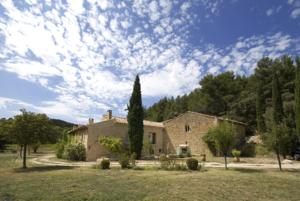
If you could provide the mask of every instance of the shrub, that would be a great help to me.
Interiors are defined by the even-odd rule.
[[[175,170],[187,170],[187,166],[184,164],[175,164]]]
[[[56,157],[59,158],[63,158],[64,151],[65,147],[65,144],[63,143],[58,143],[56,146]]]
[[[232,151],[232,155],[235,157],[240,157],[241,153],[242,152],[236,149],[233,149]]]
[[[267,147],[266,147],[262,145],[256,144],[255,147],[255,155],[264,156],[265,155],[269,155],[270,153]]]
[[[161,168],[167,170],[175,169],[176,162],[176,158],[170,157],[172,156],[167,157],[166,155],[162,154],[159,159],[161,164]]]
[[[135,166],[136,162],[137,155],[135,154],[137,153],[132,153],[130,158],[130,162],[132,166]]]
[[[103,158],[100,164],[100,168],[103,169],[109,169],[110,167],[110,160],[107,158]]]
[[[67,159],[74,161],[85,161],[86,159],[86,152],[85,148],[83,144],[79,143],[80,144],[69,144],[65,147],[65,151],[66,153]]]
[[[123,144],[121,139],[116,137],[104,136],[100,136],[99,139],[99,143],[109,151],[112,153],[117,154],[119,154],[123,152],[124,150]]]
[[[194,158],[189,158],[189,160],[188,158],[186,162],[188,169],[193,170],[197,170],[198,168],[198,160]]]
[[[130,163],[129,162],[129,157],[128,156],[124,154],[124,155],[121,156],[119,160],[119,162],[121,166],[122,169],[127,168],[129,168]]]

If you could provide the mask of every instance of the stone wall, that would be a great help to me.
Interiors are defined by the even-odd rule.
[[[171,120],[164,122],[165,128],[166,133],[164,137],[164,152],[169,153],[175,154],[176,150],[179,145],[187,143],[190,148],[193,155],[197,155],[202,154],[210,155],[212,154],[207,145],[201,138],[206,134],[210,127],[215,126],[217,122],[216,118],[208,116],[198,114],[198,113],[187,112],[187,113],[181,115]],[[190,131],[186,132],[185,126],[189,126]]]
[[[129,141],[127,131],[128,133],[128,125],[126,124],[115,122],[113,119],[105,121],[89,125],[88,126],[88,130],[89,136],[88,134],[87,153],[87,161],[94,161],[99,158],[107,156],[110,157],[116,157],[110,154],[104,147],[99,144],[99,136],[108,136],[121,138],[124,143],[124,144],[129,145]],[[150,132],[155,132],[156,134],[156,144],[154,145],[153,146],[155,154],[159,154],[159,150],[163,150],[163,128],[150,126],[144,126],[144,140],[148,139],[148,136]]]

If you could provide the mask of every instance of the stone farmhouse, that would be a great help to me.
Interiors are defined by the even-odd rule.
[[[209,128],[215,126],[224,121],[227,121],[235,125],[238,138],[241,140],[245,139],[245,132],[246,124],[236,121],[194,112],[189,111],[172,119],[162,122],[156,122],[144,120],[144,140],[147,140],[152,146],[154,155],[165,154],[173,154],[184,153],[190,150],[193,155],[199,155],[203,154],[207,155],[211,155],[212,153],[207,144],[201,138],[208,132]],[[87,161],[94,161],[99,158],[105,156],[110,155],[110,153],[98,143],[99,136],[109,136],[121,138],[124,144],[129,144],[129,140],[127,132],[128,128],[127,118],[114,117],[110,109],[107,114],[103,115],[102,120],[95,123],[93,119],[89,119],[89,124],[75,127],[70,133],[70,134],[74,135],[73,141],[82,143],[86,146]]]

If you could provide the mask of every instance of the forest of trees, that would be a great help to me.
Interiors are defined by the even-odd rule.
[[[192,111],[219,116],[224,116],[239,121],[244,122],[248,124],[247,135],[253,135],[257,129],[257,125],[265,130],[265,118],[270,112],[272,105],[272,80],[273,72],[278,72],[279,85],[281,89],[284,113],[291,128],[295,128],[294,99],[295,76],[296,68],[296,63],[292,57],[286,56],[273,60],[267,57],[259,60],[253,74],[249,76],[242,76],[236,75],[232,72],[224,72],[217,75],[207,75],[200,80],[199,87],[188,94],[181,96],[169,98],[165,97],[145,110],[145,117],[146,119],[160,122],[174,117],[186,111]],[[256,110],[261,114],[257,122]]]

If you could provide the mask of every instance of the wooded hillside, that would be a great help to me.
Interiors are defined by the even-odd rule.
[[[188,111],[193,111],[213,115],[226,117],[247,123],[249,126],[248,134],[253,134],[254,130],[256,130],[256,102],[257,92],[261,92],[262,96],[260,96],[261,104],[259,109],[263,117],[271,106],[272,88],[272,75],[274,71],[279,72],[279,81],[281,88],[284,108],[284,112],[289,119],[290,126],[295,128],[294,115],[294,94],[295,72],[296,67],[295,64],[294,59],[288,56],[284,56],[273,60],[266,57],[259,60],[253,74],[247,77],[236,75],[232,72],[226,72],[215,75],[207,75],[200,80],[199,87],[188,94],[181,96],[168,98],[166,97],[162,99],[145,110],[146,114],[146,119],[160,122],[176,116],[181,113]]]

